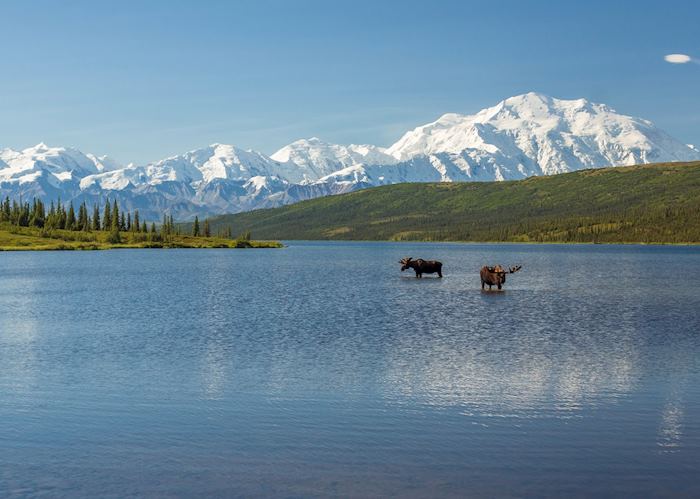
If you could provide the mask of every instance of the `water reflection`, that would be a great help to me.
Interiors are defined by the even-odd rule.
[[[180,251],[99,252],[84,254],[1,255],[0,324],[0,408],[3,475],[29,494],[55,486],[55,477],[68,477],[64,495],[124,495],[123,484],[137,495],[221,495],[238,487],[239,495],[357,496],[466,495],[568,495],[574,484],[585,491],[640,496],[658,484],[680,484],[687,495],[696,495],[700,442],[700,336],[700,254],[689,248],[642,248],[371,244],[297,244],[278,252]],[[479,292],[478,267],[491,261],[527,263],[501,294]],[[409,254],[444,261],[445,279],[403,278],[394,262]],[[671,264],[685,268],[685,286],[668,286],[666,268]],[[606,280],[614,264],[620,279]],[[272,489],[259,487],[269,479],[277,480]]]
[[[681,446],[683,434],[683,429],[682,425],[684,414],[683,408],[680,400],[669,400],[661,412],[661,423],[659,427],[658,442],[659,447],[665,452],[677,452]]]
[[[471,348],[463,350],[436,348],[428,344],[404,346],[393,352],[385,378],[390,396],[400,396],[434,405],[461,405],[482,411],[502,411],[506,415],[521,410],[540,410],[545,406],[558,411],[569,411],[579,409],[583,403],[594,404],[602,397],[614,397],[631,391],[638,376],[636,363],[637,355],[635,349],[623,347],[608,351],[598,349],[577,353],[564,348],[549,348],[545,351],[526,351],[500,352],[496,354]],[[411,361],[405,362],[410,349]]]
[[[42,310],[41,302],[46,290],[40,288],[41,280],[29,273],[21,273],[17,272],[5,277],[0,295],[0,386],[7,390],[24,391],[36,386],[39,372],[38,363],[37,343],[39,332],[39,316]]]

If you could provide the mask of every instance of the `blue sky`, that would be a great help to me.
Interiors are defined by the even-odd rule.
[[[700,66],[665,64],[663,55],[677,52],[700,56],[700,2],[586,2],[312,1],[183,1],[117,2],[4,0],[0,5],[0,147],[24,148],[42,141],[115,157],[119,161],[143,163],[216,142],[230,143],[269,153],[298,138],[316,136],[332,142],[389,145],[408,129],[433,120],[445,112],[472,113],[512,95],[534,90],[562,98],[584,98],[609,104],[620,112],[647,118],[685,142],[700,144]]]

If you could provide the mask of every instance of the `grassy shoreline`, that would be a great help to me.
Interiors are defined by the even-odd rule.
[[[110,242],[110,232],[102,231],[81,232],[62,230],[43,231],[37,228],[13,226],[9,224],[0,224],[0,251],[43,251],[76,250],[144,249],[209,248],[243,249],[248,248],[282,248],[283,244],[276,241],[253,241],[215,237],[195,237],[188,235],[170,235],[164,238],[148,234],[132,232],[120,232],[121,242],[117,243]]]

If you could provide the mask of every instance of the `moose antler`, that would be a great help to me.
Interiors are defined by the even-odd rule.
[[[518,271],[522,268],[522,265],[517,265],[519,266],[511,266],[509,269],[509,273],[514,273]]]

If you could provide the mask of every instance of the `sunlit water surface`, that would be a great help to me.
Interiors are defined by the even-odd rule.
[[[0,254],[0,495],[89,496],[141,495],[178,496],[504,496],[700,496],[700,249],[677,247],[489,245],[357,243],[292,243],[284,250],[142,250],[94,252],[29,252]],[[504,293],[484,293],[479,290],[478,270],[483,263],[523,264],[523,270],[509,277]],[[443,260],[445,277],[417,279],[399,271],[398,260],[405,255]]]

